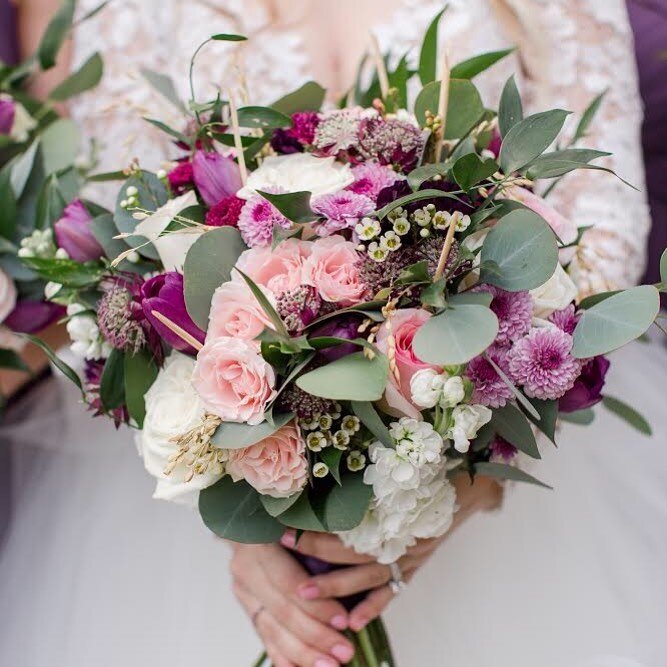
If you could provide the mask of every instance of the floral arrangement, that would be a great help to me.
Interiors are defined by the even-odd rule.
[[[513,78],[505,86],[498,112],[488,111],[471,79],[509,52],[489,53],[436,73],[433,30],[423,44],[418,73],[408,70],[403,60],[388,73],[381,58],[369,89],[357,85],[348,105],[323,110],[324,90],[312,81],[268,107],[237,107],[231,94],[202,104],[191,99],[192,115],[180,130],[150,120],[174,138],[176,160],[157,174],[132,164],[124,172],[116,206],[81,225],[79,234],[54,238],[70,259],[27,260],[28,266],[55,283],[50,300],[67,307],[73,346],[86,359],[83,382],[65,366],[93,411],[134,427],[146,469],[158,479],[154,497],[197,503],[205,524],[219,536],[243,542],[272,542],[290,528],[337,533],[346,544],[385,563],[394,563],[416,539],[440,536],[450,528],[457,507],[452,477],[461,473],[540,484],[522,464],[539,457],[538,434],[554,442],[558,417],[584,419],[601,399],[610,352],[644,334],[659,312],[659,289],[650,285],[580,299],[568,269],[582,231],[535,193],[540,179],[557,179],[577,168],[603,168],[590,163],[605,153],[572,146],[551,150],[569,113],[556,109],[525,117]],[[385,642],[361,642],[368,665],[394,664]],[[615,398],[606,403],[645,430],[642,418]],[[413,104],[409,104],[408,81],[419,75],[422,84]],[[173,99],[173,85],[151,74],[162,93]],[[67,216],[85,220],[82,206],[71,203]],[[586,113],[576,134],[582,136],[593,112]],[[212,40],[240,40],[239,36],[215,35]]]
[[[76,126],[68,119],[60,117],[54,106],[96,86],[102,76],[102,61],[97,53],[52,90],[44,102],[35,100],[26,92],[33,76],[52,68],[72,25],[74,4],[65,2],[46,29],[36,54],[13,66],[0,63],[0,198],[2,205],[0,216],[0,367],[18,370],[28,370],[19,354],[23,341],[11,333],[30,334],[41,331],[65,313],[63,308],[45,300],[46,281],[39,273],[41,262],[66,257],[82,228],[89,234],[87,222],[91,217],[83,201],[72,202],[82,185],[87,166],[80,154],[80,141]],[[96,255],[76,253],[70,256],[77,261],[99,258],[103,253],[98,245]]]

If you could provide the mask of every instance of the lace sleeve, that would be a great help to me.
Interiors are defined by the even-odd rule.
[[[584,234],[581,248],[573,262],[572,273],[583,296],[593,292],[630,286],[640,279],[645,267],[645,246],[650,226],[650,216],[646,198],[640,136],[642,113],[630,25],[624,0],[538,0],[543,23],[551,37],[551,58],[540,66],[550,74],[546,80],[527,76],[526,84],[529,100],[544,109],[544,94],[548,95],[547,106],[558,105],[574,112],[566,132],[572,134],[581,114],[595,96],[603,90],[608,90],[602,106],[581,146],[606,150],[614,154],[599,163],[611,168],[639,189],[635,190],[605,172],[579,170],[563,179],[550,196],[559,209],[576,221],[578,226],[595,226]]]

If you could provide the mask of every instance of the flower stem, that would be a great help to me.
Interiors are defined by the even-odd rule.
[[[263,652],[255,663],[254,663],[252,667],[262,667],[266,661],[268,657],[267,653]]]
[[[367,627],[359,631],[357,635],[359,640],[359,644],[368,667],[379,667],[379,664],[373,643],[370,636],[368,628]]]

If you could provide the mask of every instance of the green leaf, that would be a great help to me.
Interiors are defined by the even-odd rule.
[[[239,269],[236,269],[248,286],[256,300],[273,323],[275,330],[285,338],[289,338],[289,334],[285,325],[280,316],[264,293],[255,283],[255,282]]]
[[[590,408],[584,409],[569,413],[560,413],[559,418],[563,421],[579,425],[588,426],[595,420],[595,412]]]
[[[281,413],[273,416],[273,423],[266,421],[254,426],[245,423],[223,422],[216,430],[211,439],[211,443],[217,447],[224,449],[242,449],[251,446],[273,434],[291,421],[294,417],[294,413]]]
[[[503,89],[499,105],[498,119],[499,123],[499,129],[502,137],[506,137],[509,131],[518,123],[523,119],[523,108],[521,98],[515,82],[514,76],[510,76]]]
[[[498,171],[499,167],[494,158],[481,158],[474,153],[470,153],[459,158],[454,164],[452,168],[453,177],[463,190],[469,191],[475,185],[487,179]]]
[[[323,497],[319,495],[313,499],[313,503],[315,512],[322,522],[327,531],[332,532],[351,530],[360,524],[369,506],[373,493],[372,487],[364,483],[362,473],[346,474],[342,480],[342,485],[336,485]]]
[[[108,411],[120,407],[125,401],[124,357],[124,352],[114,348],[105,363],[100,384],[100,397],[103,407]]]
[[[414,337],[413,346],[416,356],[424,362],[441,366],[464,364],[480,354],[492,344],[498,332],[498,321],[496,316],[489,308],[479,305],[457,305],[427,320],[418,330]]]
[[[570,149],[559,150],[543,154],[531,163],[527,170],[527,176],[530,180],[556,178],[576,169],[585,168],[592,160],[611,155],[611,153],[589,149],[584,149],[568,148]]]
[[[436,176],[445,176],[451,169],[451,161],[446,161],[446,162],[426,164],[418,167],[408,174],[407,180],[412,190],[417,191],[423,182],[433,179]]]
[[[384,423],[371,402],[363,401],[351,401],[351,407],[353,412],[375,437],[383,444],[387,447],[394,448],[395,444],[386,425]]]
[[[598,112],[604,98],[609,90],[607,89],[594,98],[590,105],[586,109],[582,115],[573,138],[572,143],[575,143],[586,136],[587,131],[591,123]]]
[[[660,298],[658,290],[653,285],[643,285],[626,290],[610,297],[584,311],[574,331],[574,342],[572,353],[576,358],[583,359],[607,353],[623,346],[641,336],[651,326],[660,309]]]
[[[234,42],[247,41],[248,38],[245,36],[237,34],[219,33],[211,36],[210,40],[219,41],[227,41]]]
[[[124,369],[125,401],[129,414],[134,420],[139,429],[143,428],[146,411],[145,404],[145,395],[155,381],[158,373],[158,369],[151,354],[145,350],[141,350],[133,355],[129,354],[124,355]]]
[[[484,112],[484,106],[477,88],[469,80],[459,79],[451,79],[449,89],[449,96],[445,134],[445,139],[457,139],[466,135],[480,120]],[[440,87],[440,81],[435,81],[425,86],[419,93],[415,102],[415,116],[422,127],[425,123],[427,110],[437,115]]]
[[[238,109],[238,123],[240,127],[268,129],[290,127],[292,122],[290,117],[272,108],[257,106],[246,106]]]
[[[158,72],[145,68],[140,68],[140,72],[143,77],[151,86],[155,90],[168,101],[177,108],[185,113],[187,109],[177,93],[173,80],[168,76]]]
[[[493,297],[489,292],[466,292],[449,296],[448,301],[449,305],[453,306],[466,305],[478,305],[490,308]]]
[[[661,280],[663,284],[667,285],[667,248],[662,253],[659,266],[660,268],[660,274]]]
[[[387,380],[389,366],[387,358],[384,354],[377,352],[372,360],[368,359],[363,353],[359,352],[346,356],[326,365],[313,370],[299,377],[296,381],[297,386],[307,392],[316,396],[338,400],[371,401],[379,400],[383,395]]]
[[[60,283],[68,287],[77,288],[82,288],[96,285],[105,272],[104,266],[96,262],[79,263],[73,260],[65,259],[45,259],[33,257],[22,258],[23,264],[34,271],[45,280]]]
[[[499,161],[503,172],[508,175],[523,168],[543,153],[553,142],[561,130],[569,112],[558,109],[535,114],[515,123],[505,136],[502,143]]]
[[[218,536],[236,542],[252,544],[270,543],[278,540],[284,532],[282,525],[267,513],[256,490],[244,481],[234,483],[229,476],[224,476],[215,484],[200,491],[199,498],[199,511],[205,525]]]
[[[158,120],[147,117],[143,117],[143,120],[149,123],[168,135],[174,138],[178,141],[190,146],[192,145],[191,139],[179,131]]]
[[[290,116],[294,113],[302,111],[319,111],[323,103],[326,91],[317,83],[313,81],[309,81],[296,90],[273,103],[271,107],[284,114]]]
[[[56,59],[61,47],[67,36],[72,26],[75,10],[75,0],[63,0],[62,4],[49,23],[42,37],[37,51],[37,55],[41,68],[45,70],[52,68],[56,63]]]
[[[312,506],[307,492],[301,493],[296,502],[280,515],[280,522],[286,526],[300,530],[306,531],[325,532],[326,530],[320,519],[315,513]]]
[[[648,436],[652,436],[652,429],[648,421],[635,409],[626,403],[617,398],[607,395],[603,397],[602,403],[606,408],[615,414],[641,433]]]
[[[56,353],[51,349],[49,345],[44,342],[39,338],[30,334],[17,334],[20,336],[30,341],[42,350],[47,356],[51,363],[64,375],[77,386],[78,389],[83,393],[82,383],[78,375],[68,364],[58,357]]]
[[[401,271],[395,283],[400,285],[430,282],[431,278],[428,268],[428,263],[425,259],[408,266]]]
[[[260,495],[260,500],[264,508],[269,515],[275,518],[285,512],[297,502],[302,494],[302,492],[298,492],[286,498],[276,498],[266,495]]]
[[[421,46],[418,69],[419,77],[423,86],[436,80],[436,67],[438,44],[438,27],[440,19],[448,7],[446,5],[434,18],[427,29]]]
[[[578,308],[584,310],[588,309],[597,304],[605,300],[614,295],[622,292],[622,290],[612,290],[614,291],[602,292],[591,295],[583,299],[579,304]]]
[[[471,79],[492,66],[516,50],[513,48],[489,52],[472,57],[457,64],[451,70],[451,77],[461,79]]]
[[[87,177],[87,181],[92,182],[123,181],[127,178],[126,174],[122,171],[114,171],[110,172],[104,172],[92,175]]]
[[[10,171],[3,169],[0,173],[0,201],[3,203],[0,207],[0,236],[6,239],[11,240],[15,238],[16,232],[17,201],[11,184]]]
[[[67,169],[73,165],[79,153],[81,145],[81,136],[77,126],[71,119],[63,118],[57,120],[48,126],[42,133],[40,137],[40,144],[44,170],[47,175]]]
[[[485,358],[487,361],[493,368],[501,379],[511,391],[515,398],[528,414],[534,422],[541,421],[541,416],[539,412],[522,392],[516,387],[505,373],[489,355],[485,353]]]
[[[515,466],[500,463],[488,462],[479,462],[474,465],[477,474],[504,480],[528,483],[548,489],[552,489],[552,487],[544,483]]]
[[[504,216],[489,232],[482,247],[481,254],[482,269],[480,280],[513,292],[533,289],[545,283],[554,274],[558,261],[558,247],[555,235],[549,226],[539,215],[528,209],[517,209]],[[496,266],[492,272],[484,267],[484,262],[494,262]]]
[[[340,463],[343,452],[341,450],[334,447],[328,447],[321,452],[320,455],[321,460],[328,466],[330,473],[338,485],[342,485],[340,470]]]
[[[108,259],[113,260],[130,248],[123,240],[113,238],[117,235],[117,230],[113,221],[113,217],[111,213],[107,213],[94,217],[90,222],[90,229],[94,237],[102,247]],[[126,262],[122,262],[118,269],[124,270],[127,268]]]
[[[422,291],[420,297],[422,304],[438,310],[444,308],[447,304],[445,295],[447,280],[445,276],[435,282],[428,284]]]
[[[404,196],[392,202],[375,212],[378,218],[382,219],[388,215],[394,209],[405,204],[426,199],[441,198],[447,198],[461,201],[458,196],[450,192],[444,192],[440,190],[430,189],[423,189]]]
[[[301,191],[290,193],[275,194],[257,190],[257,193],[268,201],[289,220],[298,224],[311,222],[319,217],[310,207],[311,193],[307,191]]]
[[[513,445],[518,449],[533,458],[537,459],[541,458],[535,437],[529,421],[525,415],[516,407],[509,402],[504,407],[494,410],[491,422],[497,434]]]
[[[539,414],[540,419],[536,419],[533,415],[529,413],[528,417],[542,433],[543,433],[553,442],[555,442],[556,425],[558,417],[558,400],[542,400],[531,398],[530,403]]]
[[[30,369],[19,355],[14,350],[8,349],[0,348],[0,368],[21,371],[28,373],[31,373]]]
[[[19,201],[27,185],[35,164],[39,145],[39,140],[35,139],[26,151],[16,158],[11,164],[10,178],[15,197]]]
[[[78,70],[70,75],[66,79],[50,92],[49,99],[56,101],[63,101],[80,94],[93,88],[100,82],[103,74],[103,62],[99,53],[94,53]]]
[[[230,280],[232,271],[239,257],[246,247],[238,230],[232,227],[222,227],[203,234],[188,251],[184,265],[184,286],[186,307],[191,317],[202,330],[208,330],[208,317],[213,294],[220,285]]]

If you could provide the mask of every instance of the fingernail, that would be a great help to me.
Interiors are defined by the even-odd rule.
[[[320,595],[320,591],[316,584],[311,583],[300,585],[297,591],[300,598],[304,600],[312,600],[317,599]]]
[[[320,658],[315,662],[315,667],[339,667],[337,663],[327,658]]]
[[[294,548],[296,544],[296,537],[294,533],[290,531],[284,533],[280,540],[282,545],[288,548]]]
[[[334,646],[331,650],[331,654],[335,657],[342,662],[348,662],[354,656],[354,651],[352,647],[348,645],[339,644]]]
[[[355,618],[350,620],[350,627],[353,631],[358,632],[366,626],[369,621],[366,617],[362,616],[358,616]]]
[[[347,617],[341,614],[333,617],[330,622],[332,627],[338,630],[347,630],[348,624]]]

